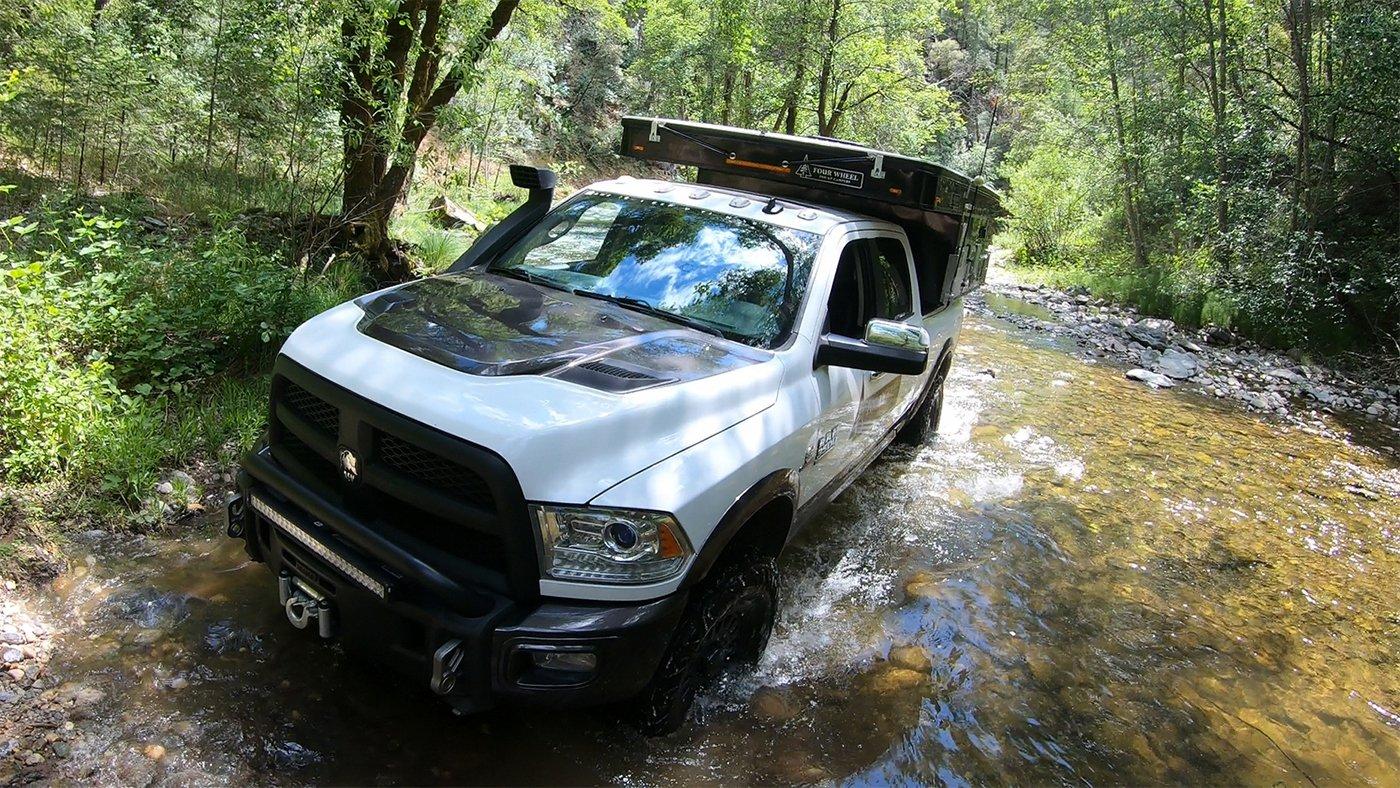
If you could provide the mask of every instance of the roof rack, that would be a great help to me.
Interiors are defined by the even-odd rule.
[[[621,153],[632,158],[697,167],[697,182],[845,210],[891,221],[903,227],[910,238],[925,314],[980,286],[986,280],[986,249],[996,218],[1002,214],[1000,196],[977,179],[933,163],[839,140],[798,136],[662,118],[628,116],[623,118]]]
[[[670,119],[630,116],[623,118],[622,154],[634,158],[692,166],[721,176],[704,178],[707,182],[722,183],[727,175],[789,185],[810,194],[810,201],[844,207],[859,206],[870,212],[869,200],[905,208],[961,215],[971,213],[990,216],[1000,214],[1000,199],[996,192],[963,174],[940,165],[831,138],[797,136]]]

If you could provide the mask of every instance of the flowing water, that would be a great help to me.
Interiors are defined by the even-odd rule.
[[[1400,474],[1395,457],[1366,446],[1394,438],[1332,424],[1330,433],[1277,424],[1184,391],[1154,391],[1123,379],[1121,368],[1090,364],[993,318],[968,319],[938,439],[923,448],[891,451],[802,536],[782,562],[785,595],[773,641],[757,670],[732,674],[703,698],[691,722],[673,737],[647,741],[601,714],[506,711],[455,719],[421,687],[405,685],[284,622],[271,576],[208,526],[200,538],[140,538],[92,545],[97,561],[60,582],[51,600],[67,631],[56,666],[65,679],[104,691],[64,772],[74,778],[134,782],[679,783],[712,782],[999,783],[1105,783],[1397,784],[1400,767]],[[141,754],[150,743],[167,748],[158,763]]]

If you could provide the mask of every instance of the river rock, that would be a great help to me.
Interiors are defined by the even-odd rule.
[[[917,646],[908,645],[892,648],[889,654],[889,662],[893,665],[926,674],[932,669],[932,661],[927,651]]]
[[[769,687],[763,687],[757,691],[753,697],[750,705],[755,715],[761,718],[779,721],[784,721],[797,716],[799,710],[782,691]]]
[[[1176,385],[1173,379],[1161,374],[1144,369],[1136,368],[1129,371],[1124,375],[1129,379],[1142,382],[1154,388],[1170,388]]]
[[[1179,351],[1175,349],[1168,349],[1162,354],[1154,368],[1158,372],[1176,380],[1185,380],[1195,376],[1202,371],[1203,366],[1199,358],[1192,353]]]
[[[159,744],[150,744],[143,749],[143,753],[149,760],[156,761],[162,760],[166,754],[166,748]]]
[[[25,658],[23,653],[21,650],[14,648],[7,648],[0,659],[7,663],[11,664],[20,662]]]
[[[1169,343],[1168,335],[1163,331],[1155,329],[1143,324],[1130,324],[1124,327],[1125,334],[1144,345],[1160,350],[1165,349]]]
[[[162,481],[156,485],[155,490],[156,493],[162,495],[171,495],[174,491],[174,486],[168,481]]]
[[[928,680],[927,674],[905,668],[892,666],[875,674],[870,681],[870,688],[876,692],[883,693],[891,693],[916,687]]]
[[[26,643],[27,638],[21,633],[13,629],[9,630],[0,631],[0,643],[15,645]]]

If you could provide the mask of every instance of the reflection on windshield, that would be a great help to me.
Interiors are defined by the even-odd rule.
[[[819,237],[815,233],[786,229],[688,206],[610,195],[584,194],[566,203],[490,268],[520,274],[561,288],[633,300],[754,345],[772,347],[786,337],[803,296]]]

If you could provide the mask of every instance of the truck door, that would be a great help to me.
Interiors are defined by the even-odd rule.
[[[903,242],[896,236],[882,235],[857,241],[862,247],[864,289],[869,295],[867,320],[877,318],[917,324],[912,285],[910,256]],[[863,446],[868,446],[884,438],[899,417],[903,414],[918,391],[923,376],[865,373],[865,381],[856,428]]]
[[[867,372],[829,365],[816,368],[813,373],[820,402],[820,412],[815,429],[808,442],[800,475],[803,502],[829,486],[855,461],[857,444],[854,431],[863,395]],[[860,251],[856,243],[848,243],[842,251],[827,303],[822,331],[857,337],[863,335],[864,317],[864,298]]]

